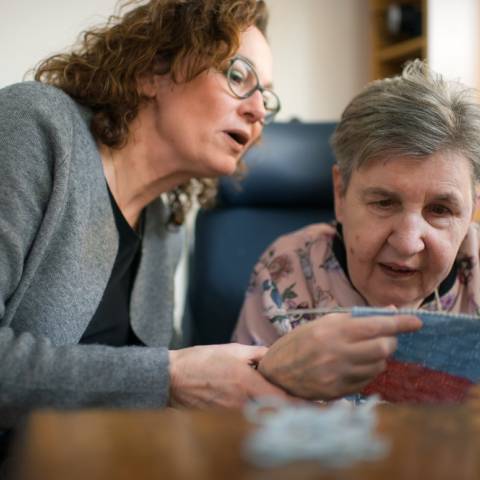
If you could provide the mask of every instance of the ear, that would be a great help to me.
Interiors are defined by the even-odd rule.
[[[334,165],[332,168],[332,172],[334,195],[334,200],[335,212],[336,220],[341,223],[343,222],[344,198],[344,188],[343,181],[338,165]]]
[[[137,86],[139,94],[144,97],[150,99],[155,97],[157,92],[157,88],[156,77],[154,73],[144,74],[140,75],[137,79]]]

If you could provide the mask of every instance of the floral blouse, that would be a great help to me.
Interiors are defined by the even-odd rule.
[[[297,326],[314,318],[310,315],[286,316],[284,312],[288,310],[321,307],[329,308],[342,307],[366,306],[365,300],[355,289],[350,282],[346,268],[345,249],[334,225],[324,224],[312,224],[300,230],[280,237],[264,252],[253,271],[239,319],[232,339],[239,343],[255,345],[270,345],[278,338]],[[480,314],[480,269],[479,265],[480,243],[480,226],[472,223],[460,249],[453,269],[439,287],[440,302],[442,310],[454,313]],[[440,307],[433,295],[423,302],[421,309],[436,310]]]

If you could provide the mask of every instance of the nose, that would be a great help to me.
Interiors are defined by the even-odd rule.
[[[425,249],[425,244],[426,230],[427,226],[424,220],[421,216],[413,214],[406,214],[400,219],[396,219],[388,239],[388,244],[394,248],[398,254],[404,257],[410,257],[421,252]]]
[[[265,119],[266,114],[266,110],[264,104],[262,93],[257,89],[251,96],[240,101],[239,109],[240,115],[248,119],[248,121],[252,123],[259,122],[263,124]]]

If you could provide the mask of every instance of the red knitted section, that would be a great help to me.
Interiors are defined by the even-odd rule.
[[[397,403],[454,403],[463,402],[472,383],[467,379],[451,375],[415,364],[389,360],[387,369],[373,380],[361,393],[365,395],[379,394],[386,401]]]

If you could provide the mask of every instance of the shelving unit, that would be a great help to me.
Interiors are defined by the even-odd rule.
[[[480,29],[480,22],[478,0],[464,0],[458,3],[451,0],[369,0],[371,39],[371,57],[370,76],[372,80],[387,77],[400,73],[405,62],[410,59],[420,58],[428,60],[431,68],[435,71],[445,74],[452,78],[459,78],[465,83],[480,89],[480,76],[478,72],[475,79],[465,66],[474,63],[480,65],[478,52],[480,44],[476,39],[477,33]],[[421,34],[417,36],[407,36],[393,35],[388,31],[386,18],[388,9],[391,5],[414,5],[421,11]],[[462,25],[462,35],[452,36],[448,34],[451,25]],[[478,201],[475,213],[475,221],[480,222],[480,201]],[[431,23],[430,28],[430,37],[427,44],[427,17]],[[451,45],[458,51],[458,55],[451,55]],[[480,73],[480,66],[476,70]],[[480,187],[478,193],[480,199]]]
[[[372,53],[371,58],[371,79],[382,78],[400,73],[403,65],[407,60],[417,58],[427,58],[427,0],[370,0],[371,36]],[[415,37],[400,34],[394,35],[388,31],[386,18],[388,9],[393,4],[402,5],[414,5],[420,10],[422,18],[421,34]]]

